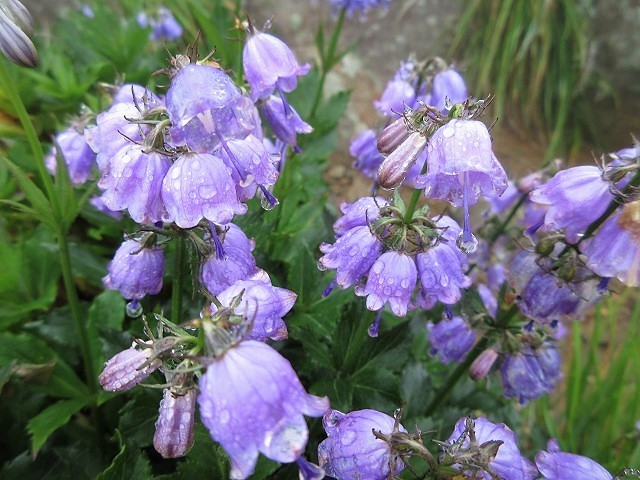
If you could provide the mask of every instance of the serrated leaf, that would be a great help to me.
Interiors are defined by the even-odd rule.
[[[95,480],[143,480],[152,479],[151,465],[145,453],[136,447],[132,447],[124,442],[119,431],[116,434],[121,446],[120,450],[109,467],[97,476]]]
[[[31,448],[34,456],[36,455],[45,442],[54,431],[68,423],[72,415],[79,411],[88,404],[89,398],[80,399],[62,400],[48,407],[35,417],[30,420],[27,425],[27,429],[32,438]]]
[[[400,385],[400,392],[403,400],[406,404],[405,412],[408,417],[414,416],[418,413],[424,413],[423,409],[427,404],[430,397],[429,393],[432,385],[427,371],[424,364],[416,362],[406,366],[403,370]]]

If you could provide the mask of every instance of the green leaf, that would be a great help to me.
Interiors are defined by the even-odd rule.
[[[48,407],[35,417],[30,420],[27,425],[27,429],[32,438],[32,449],[33,455],[36,455],[45,442],[54,431],[68,423],[72,415],[78,412],[89,403],[89,398],[80,399],[62,400]]]
[[[120,433],[117,430],[116,435],[119,441],[121,447],[119,452],[113,460],[111,465],[97,476],[95,480],[131,480],[129,479],[143,480],[152,479],[151,466],[145,453],[136,447],[132,447],[124,442]]]
[[[120,418],[118,429],[122,436],[129,445],[139,447],[146,447],[152,444],[161,396],[160,391],[153,389],[137,389],[134,394],[134,398],[127,403],[119,412]]]
[[[95,376],[99,375],[105,360],[105,354],[102,341],[105,332],[110,330],[121,331],[125,315],[125,302],[119,291],[111,290],[106,290],[94,299],[89,310],[87,327],[90,341],[90,347],[94,365],[96,369]]]

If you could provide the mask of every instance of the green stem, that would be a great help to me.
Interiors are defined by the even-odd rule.
[[[521,207],[528,197],[528,193],[521,196],[516,204],[512,208],[509,213],[504,220],[496,229],[492,234],[488,240],[489,246],[492,246],[495,241],[500,237],[510,222],[513,218],[520,207]]]
[[[414,212],[422,190],[418,189],[414,189],[412,196],[408,205],[403,219],[405,223],[409,224],[413,217]]]
[[[321,73],[319,83],[309,117],[313,118],[322,98],[326,76],[335,64],[335,52],[337,47],[338,41],[344,22],[346,9],[342,8],[340,11],[336,26],[332,33],[327,52],[320,52],[321,62]]]
[[[184,236],[178,236],[176,239],[176,246],[174,264],[171,310],[171,316],[173,323],[180,324],[182,320],[182,303],[184,278],[186,245]]]

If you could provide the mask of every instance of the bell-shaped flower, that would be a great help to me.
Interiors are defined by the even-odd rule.
[[[345,414],[335,410],[330,410],[323,416],[323,426],[328,437],[319,444],[318,449],[319,464],[328,476],[339,479],[354,479],[383,480],[399,474],[404,469],[404,463],[400,460],[396,461],[394,473],[390,471],[391,449],[389,444],[373,434],[373,429],[388,436],[395,431],[408,432],[401,424],[396,427],[396,420],[385,414],[374,410],[366,409]]]
[[[334,232],[339,236],[343,235],[349,230],[358,226],[366,226],[376,221],[380,216],[380,209],[389,203],[381,197],[362,197],[352,203],[342,202],[339,208],[343,214],[333,225]]]
[[[329,4],[332,6],[335,13],[342,9],[344,9],[348,17],[352,17],[354,13],[359,12],[361,15],[361,20],[364,20],[368,10],[372,8],[379,8],[386,9],[388,6],[391,0],[329,0]]]
[[[158,418],[156,422],[153,443],[155,450],[165,458],[175,458],[185,456],[193,446],[194,440],[194,428],[196,397],[196,389],[190,389],[183,395],[175,394],[167,387],[163,393],[163,398],[160,404]]]
[[[375,179],[377,175],[377,171],[384,158],[382,154],[378,151],[376,134],[374,130],[368,129],[361,133],[350,142],[349,153],[355,159],[353,165],[359,171],[369,178]]]
[[[148,15],[144,12],[139,12],[136,17],[137,22],[141,27],[146,28],[148,25],[152,30],[150,37],[154,41],[170,40],[168,41],[175,40],[181,37],[183,32],[183,28],[177,21],[170,10],[165,7],[160,7],[154,14]]]
[[[328,399],[307,394],[290,363],[271,347],[261,342],[247,340],[234,345],[221,355],[213,359],[199,381],[200,393],[198,397],[201,418],[214,440],[222,446],[231,459],[231,479],[247,479],[254,471],[259,452],[273,460],[284,463],[296,461],[304,451],[308,438],[308,429],[303,415],[320,417],[329,409]]]
[[[552,390],[561,375],[560,368],[560,357],[556,346],[548,342],[537,348],[526,347],[522,351],[512,354],[506,354],[500,368],[505,398],[517,397],[521,404],[526,404],[529,400],[537,398],[543,394]]]
[[[561,451],[558,441],[555,439],[550,439],[547,445],[547,451],[541,451],[536,454],[535,461],[537,467],[543,479],[550,480],[613,480],[613,476],[598,463],[586,457],[579,455]]]
[[[66,163],[70,179],[73,184],[84,184],[88,179],[92,169],[96,163],[96,155],[86,141],[84,135],[80,133],[72,126],[55,137],[55,142],[45,160],[46,167],[52,175],[56,175],[57,161],[57,156],[60,155]],[[58,145],[60,149],[58,153]]]
[[[168,220],[173,220],[180,228],[190,228],[195,226],[204,218],[219,225],[223,225],[230,222],[235,214],[245,214],[248,208],[239,201],[233,181],[228,168],[220,158],[208,154],[186,153],[178,158],[168,171],[163,181],[162,190],[162,198],[168,213]]]
[[[171,161],[166,157],[154,152],[145,153],[145,147],[140,145],[128,144],[115,154],[110,162],[110,166],[97,184],[104,192],[101,198],[104,205],[111,211],[117,211],[128,210],[133,220],[142,224],[156,223],[167,216],[167,212],[163,202],[161,193],[163,180],[171,166]]]
[[[393,313],[398,316],[404,316],[410,307],[411,296],[417,281],[417,271],[414,259],[410,256],[400,252],[390,251],[384,253],[374,262],[368,274],[366,285],[355,289],[356,296],[367,296],[366,307],[371,310],[380,310],[388,302]]]
[[[124,391],[132,388],[153,373],[162,363],[159,359],[155,359],[151,360],[154,354],[153,348],[140,348],[134,343],[130,348],[120,352],[106,362],[103,370],[99,377],[99,381],[103,388],[108,391]]]
[[[112,261],[108,265],[108,274],[102,279],[105,287],[112,290],[119,290],[125,299],[140,300],[148,294],[155,295],[162,289],[164,266],[164,257],[162,249],[156,247],[146,248],[137,240],[126,240],[117,250]]]
[[[440,362],[444,364],[448,364],[452,362],[462,362],[473,345],[475,340],[475,333],[469,324],[461,316],[455,316],[450,320],[443,318],[441,321],[435,324],[431,322],[427,323],[428,335],[428,339],[431,346],[429,350],[429,355],[437,357]]]
[[[589,225],[602,215],[614,197],[610,190],[610,184],[603,179],[602,172],[597,166],[578,166],[558,172],[553,178],[530,193],[530,198],[532,202],[548,206],[544,219],[543,229],[547,231],[564,231],[567,239],[571,243],[576,243]]]
[[[297,134],[307,134],[312,132],[313,128],[308,123],[304,122],[298,113],[292,106],[288,105],[279,97],[272,95],[262,104],[262,111],[265,118],[271,127],[277,139],[287,145],[297,147]]]
[[[241,186],[245,187],[253,183],[260,185],[272,185],[276,183],[279,173],[274,164],[280,158],[277,156],[272,156],[267,150],[262,141],[250,134],[245,139],[239,140],[221,141],[222,148],[219,149],[218,155],[232,171],[232,175]]]
[[[380,99],[374,101],[374,107],[384,115],[394,117],[400,115],[405,111],[405,107],[412,107],[415,100],[416,94],[414,86],[406,80],[398,78],[393,78],[387,85]]]
[[[267,33],[259,32],[254,27],[252,32],[248,35],[243,52],[243,65],[245,76],[251,88],[251,98],[254,102],[259,99],[266,99],[277,90],[280,94],[284,102],[285,100],[282,92],[292,92],[297,86],[297,77],[308,73],[311,68],[309,64],[299,65],[291,49],[281,40]]]
[[[468,96],[468,91],[465,81],[459,73],[452,69],[447,69],[436,74],[433,79],[431,96],[429,104],[437,108],[442,111],[447,111],[446,104],[447,99],[453,104],[464,102]]]
[[[367,273],[379,257],[382,250],[382,244],[370,231],[369,226],[358,226],[349,230],[343,235],[337,238],[334,244],[321,243],[320,250],[324,255],[318,260],[318,268],[323,269],[337,269],[336,281],[340,288],[345,289],[352,285],[357,284]]]

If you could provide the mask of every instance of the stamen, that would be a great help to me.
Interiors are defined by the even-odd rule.
[[[291,107],[288,103],[284,94],[284,93],[281,88],[279,82],[276,82],[276,88],[281,98],[283,105],[285,115],[287,119],[291,119],[293,116],[293,111]]]

